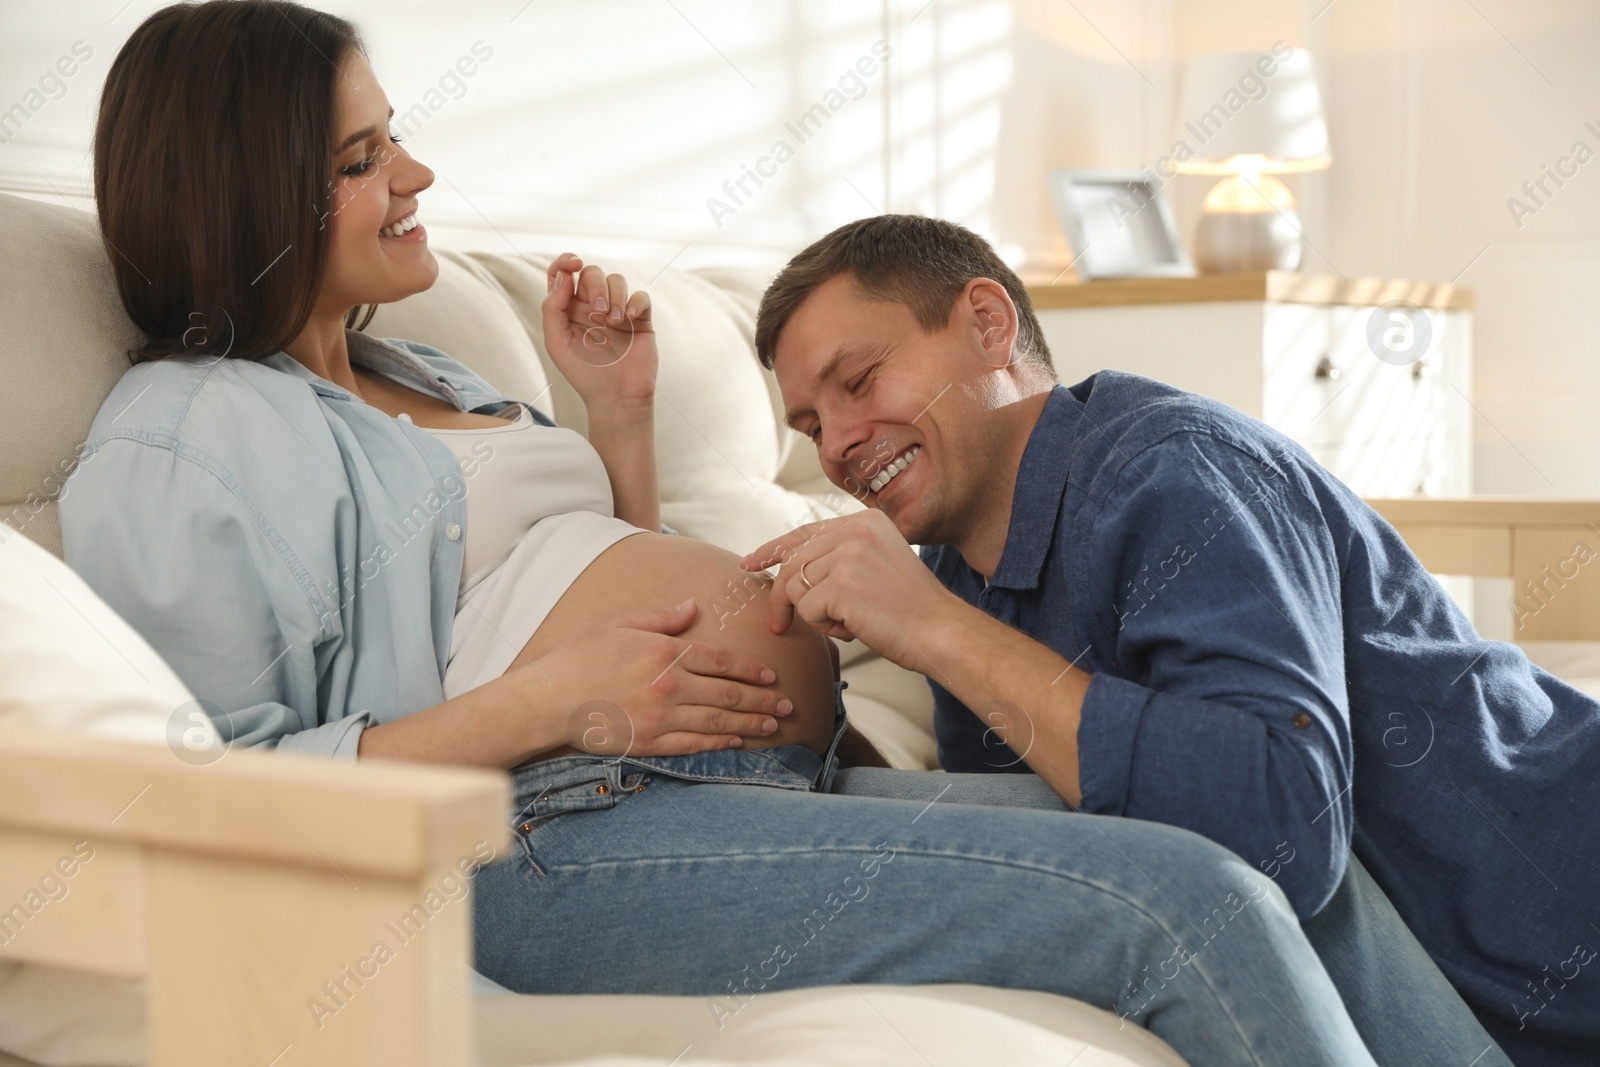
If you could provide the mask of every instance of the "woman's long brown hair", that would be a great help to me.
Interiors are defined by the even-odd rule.
[[[103,90],[94,141],[94,183],[100,223],[124,308],[150,341],[128,355],[133,362],[197,353],[255,360],[273,354],[299,334],[310,316],[326,272],[337,82],[343,61],[363,44],[349,21],[295,4],[265,0],[213,0],[161,8],[136,29],[113,62]]]

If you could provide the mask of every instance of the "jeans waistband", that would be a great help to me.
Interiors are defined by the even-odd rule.
[[[792,745],[763,749],[728,749],[681,756],[655,756],[572,754],[539,761],[512,770],[515,802],[525,815],[614,806],[617,796],[634,792],[645,772],[688,781],[759,785],[805,791],[828,791],[837,768],[836,750],[848,722],[841,693],[848,683],[836,682],[834,726],[829,750],[822,756],[803,746]]]

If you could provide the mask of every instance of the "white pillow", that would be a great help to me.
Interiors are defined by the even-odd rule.
[[[49,1067],[139,1067],[147,1065],[145,980],[100,974],[68,968],[0,960],[0,1065],[22,1062]]]
[[[28,725],[147,743],[167,743],[169,721],[179,709],[195,703],[192,694],[148,643],[105,603],[60,559],[12,528],[0,522],[0,731]],[[145,994],[142,980],[12,961],[0,961],[0,1051],[54,1067],[145,1062]],[[185,731],[202,731],[207,746],[215,741],[214,728],[203,714],[196,719],[180,718]]]
[[[778,484],[783,462],[798,435],[781,426],[751,342],[754,328],[753,312],[712,281],[695,273],[608,259],[602,265],[650,293],[660,358],[654,418],[662,521],[676,531],[741,554],[801,524],[854,509],[854,502],[839,492],[812,498]],[[587,433],[585,405],[546,355],[540,309],[547,292],[547,269],[555,254],[468,253],[468,257],[493,277],[534,343],[550,391],[535,402],[560,425]],[[451,321],[462,341],[435,333],[437,346],[493,380],[463,339],[473,320],[456,315]],[[385,336],[404,336],[417,295],[395,305],[387,320],[378,312]]]
[[[181,708],[194,702],[192,694],[160,656],[65,563],[8,525],[0,522],[0,728],[29,725],[128,740],[165,743],[169,719]],[[214,730],[203,715],[188,728]]]

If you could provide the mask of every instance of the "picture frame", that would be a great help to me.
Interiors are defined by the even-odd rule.
[[[1084,280],[1124,277],[1193,277],[1196,272],[1179,236],[1174,216],[1159,179],[1152,171],[1105,169],[1059,169],[1050,174],[1051,191],[1060,221],[1074,254],[1073,267]]]

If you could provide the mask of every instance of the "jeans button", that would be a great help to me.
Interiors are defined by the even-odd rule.
[[[607,795],[610,791],[609,786],[605,784],[600,784],[596,790],[597,794],[602,795]]]

